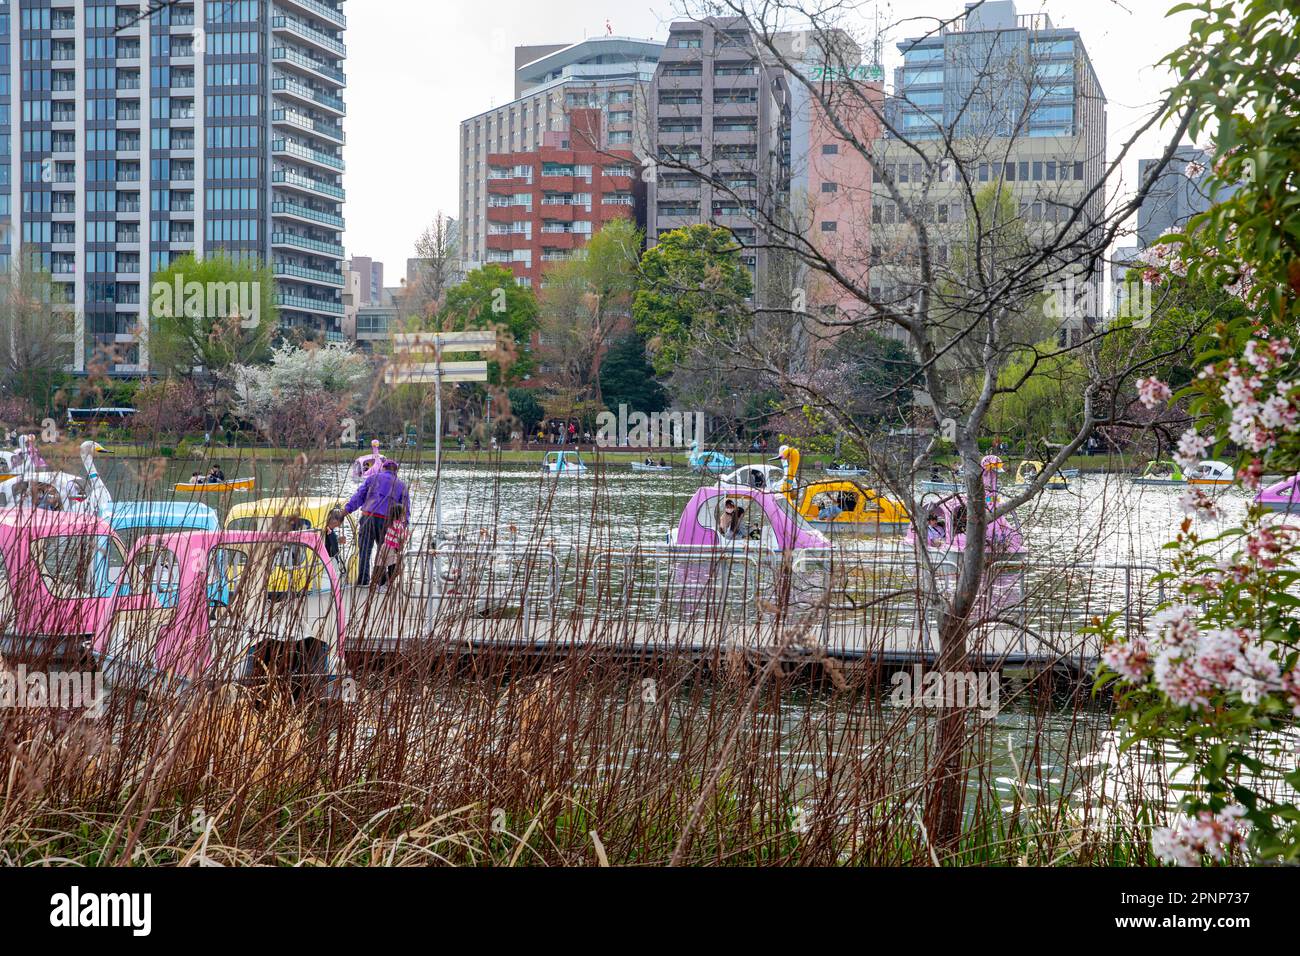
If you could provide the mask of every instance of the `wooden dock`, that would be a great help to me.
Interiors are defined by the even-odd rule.
[[[463,604],[431,604],[430,608],[415,607],[399,594],[360,590],[348,592],[349,622],[346,646],[350,658],[506,653],[558,657],[577,653],[627,660],[673,657],[699,661],[717,660],[737,653],[765,658],[775,654],[793,663],[827,659],[886,667],[936,664],[939,650],[937,630],[932,622],[899,622],[892,613],[827,614],[782,622],[772,619],[739,620],[705,617],[693,620],[552,612],[533,609],[525,616],[516,608],[494,613]],[[1096,637],[1081,634],[1081,628],[1064,622],[1045,631],[1012,622],[998,622],[979,627],[970,635],[968,666],[980,670],[1055,670],[1083,676],[1092,672],[1100,655]]]

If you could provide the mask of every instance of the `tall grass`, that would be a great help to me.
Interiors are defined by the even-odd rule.
[[[458,544],[412,543],[401,583],[386,591],[348,592],[350,685],[344,699],[316,699],[300,682],[266,679],[115,688],[100,716],[45,708],[0,709],[0,863],[107,865],[1094,865],[1145,865],[1159,769],[1141,763],[1102,768],[1084,759],[1106,745],[1108,704],[1083,682],[1047,667],[1003,675],[1001,717],[967,721],[965,832],[956,850],[937,849],[920,821],[934,778],[937,710],[892,706],[888,688],[900,634],[918,634],[927,613],[914,566],[872,563],[802,571],[763,561],[682,563],[615,531],[628,508],[595,479],[583,522],[557,543],[552,518],[557,483],[538,482],[535,524],[503,530],[494,509],[447,521]],[[1077,619],[1115,605],[1122,590],[1057,574],[1021,581],[1015,613],[995,607],[990,618],[1014,617],[1069,664],[1077,650]],[[28,670],[91,666],[34,654],[23,658]],[[251,601],[249,611],[284,618],[286,602]],[[1008,649],[989,640],[983,665],[993,667]],[[136,639],[148,646],[157,629],[141,621]]]

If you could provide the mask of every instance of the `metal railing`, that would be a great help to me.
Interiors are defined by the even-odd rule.
[[[517,634],[529,643],[538,638],[539,623],[551,624],[550,634],[607,634],[610,640],[638,640],[650,632],[675,635],[677,640],[703,644],[701,627],[731,632],[771,622],[796,627],[828,651],[864,655],[876,652],[934,653],[958,563],[951,555],[926,568],[907,554],[890,556],[833,549],[784,557],[751,550],[677,548],[665,545],[634,548],[594,547],[580,550],[573,545],[500,535],[485,527],[437,542],[416,533],[399,588],[422,622],[424,636],[467,619],[517,622]],[[1000,559],[987,567],[970,618],[973,653],[1032,661],[1056,660],[1082,668],[1092,664],[1101,650],[1084,630],[1095,619],[1118,614],[1118,629],[1130,634],[1166,597],[1157,564],[1079,564]]]

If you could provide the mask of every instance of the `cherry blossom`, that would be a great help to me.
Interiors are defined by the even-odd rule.
[[[1184,513],[1196,518],[1206,520],[1213,520],[1222,516],[1217,502],[1202,489],[1194,488],[1182,495],[1178,502],[1180,510]]]
[[[1148,409],[1154,409],[1169,402],[1172,397],[1172,391],[1167,384],[1154,377],[1139,379],[1136,383],[1141,404]]]
[[[1186,866],[1200,866],[1206,855],[1217,862],[1224,860],[1230,851],[1243,845],[1251,828],[1245,819],[1246,809],[1238,804],[1233,804],[1216,813],[1205,809],[1192,817],[1175,822],[1173,826],[1154,830],[1152,841],[1153,853],[1163,862]]]
[[[1200,463],[1211,444],[1210,439],[1199,434],[1194,427],[1184,432],[1180,438],[1174,457],[1176,461],[1184,470],[1188,470]]]

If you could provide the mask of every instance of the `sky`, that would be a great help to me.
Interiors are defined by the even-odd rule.
[[[513,98],[513,48],[517,45],[573,42],[605,32],[607,19],[616,35],[664,39],[682,0],[395,0],[363,0],[346,4],[349,79],[345,186],[347,190],[345,243],[350,255],[371,256],[385,263],[385,284],[397,286],[419,235],[440,210],[455,217],[458,206],[457,153],[460,121]],[[1108,148],[1112,156],[1147,117],[1172,78],[1154,64],[1186,38],[1188,14],[1171,20],[1163,16],[1174,0],[1018,0],[1018,13],[1047,12],[1057,26],[1075,27],[1081,33],[1108,100]],[[932,17],[952,18],[964,8],[963,0],[862,0],[863,28],[874,33],[875,10],[885,35],[886,76],[896,60],[893,42],[934,28]],[[1144,136],[1125,163],[1122,184],[1133,185],[1137,175],[1137,159],[1157,155],[1165,143],[1157,130]]]

